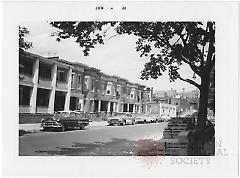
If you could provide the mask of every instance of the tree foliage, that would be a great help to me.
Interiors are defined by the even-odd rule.
[[[141,76],[142,79],[157,78],[162,75],[162,73],[168,69],[169,76],[171,81],[178,79],[182,80],[194,85],[200,89],[200,85],[190,79],[185,79],[180,76],[178,71],[181,65],[184,63],[188,64],[195,73],[200,77],[207,73],[209,73],[215,61],[215,22],[208,22],[204,24],[201,22],[51,22],[51,25],[59,29],[60,30],[53,35],[56,35],[58,41],[71,37],[76,38],[76,42],[82,47],[84,48],[83,53],[87,56],[92,48],[98,44],[104,44],[104,40],[106,36],[106,30],[103,30],[103,27],[108,24],[119,34],[132,34],[139,37],[136,43],[136,50],[140,52],[140,56],[145,56],[149,57],[149,62],[147,62]]]
[[[104,44],[104,42],[107,38],[107,31],[110,29],[114,29],[117,35],[126,34],[138,36],[136,43],[136,51],[140,52],[140,56],[145,56],[149,58],[149,62],[145,64],[144,69],[141,73],[141,79],[147,79],[151,78],[156,79],[164,73],[167,69],[171,82],[177,79],[190,83],[200,90],[200,96],[199,117],[206,117],[209,88],[209,76],[215,62],[215,22],[134,22],[73,22],[51,22],[50,24],[54,27],[58,28],[58,31],[54,35],[56,36],[58,41],[71,37],[75,38],[77,43],[83,48],[84,55],[89,55],[90,50],[98,44]],[[193,71],[196,74],[201,78],[201,84],[189,78],[184,78],[179,74],[179,70],[182,64],[186,63]],[[200,127],[204,127],[205,123],[205,119],[199,119],[201,122]]]
[[[32,48],[32,42],[26,42],[24,39],[25,36],[29,34],[29,30],[25,27],[23,27],[19,26],[19,51],[22,52],[25,50],[29,50],[27,49]]]

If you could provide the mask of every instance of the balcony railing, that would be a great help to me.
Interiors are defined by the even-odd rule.
[[[37,108],[36,112],[39,113],[48,113],[48,106],[37,106]]]
[[[52,80],[49,78],[43,78],[39,77],[38,84],[42,86],[48,87],[52,87]]]
[[[21,81],[28,82],[33,82],[33,76],[31,75],[25,74],[21,74],[20,72],[19,77],[20,82]]]
[[[19,113],[30,113],[30,106],[25,106],[21,105],[23,106],[19,106]]]
[[[67,82],[59,81],[57,81],[56,88],[60,90],[67,90]]]

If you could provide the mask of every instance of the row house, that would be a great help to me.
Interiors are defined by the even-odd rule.
[[[20,54],[19,67],[19,113],[52,113],[55,111],[60,110],[69,109],[70,100],[71,92],[71,79],[72,67],[70,63],[66,61],[60,60],[56,58],[46,58],[30,53],[25,52],[24,54]]]
[[[152,97],[152,89],[140,84],[130,82],[126,79],[113,75],[108,75],[95,68],[79,63],[74,63],[55,57],[49,57],[47,58],[27,52],[20,54],[19,59],[19,113],[47,113],[51,114],[60,110],[78,110],[84,113],[94,114],[99,113],[107,113],[109,114],[126,112],[139,113],[149,112],[149,103],[151,103]]]

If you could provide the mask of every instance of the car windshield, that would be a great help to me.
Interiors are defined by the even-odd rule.
[[[57,112],[57,115],[60,116],[66,117],[69,116],[69,112]]]

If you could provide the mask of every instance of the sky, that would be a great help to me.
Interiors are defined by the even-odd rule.
[[[98,45],[90,51],[90,55],[86,57],[83,55],[82,48],[72,39],[68,39],[57,42],[55,37],[52,37],[51,34],[58,30],[51,26],[48,22],[42,21],[36,21],[32,22],[25,22],[19,25],[22,26],[27,27],[30,32],[30,34],[25,37],[26,41],[32,42],[33,47],[27,51],[46,57],[53,56],[58,56],[62,59],[67,60],[73,62],[79,62],[85,64],[89,66],[98,68],[104,73],[111,75],[117,75],[127,79],[131,82],[138,83],[145,85],[148,87],[153,87],[154,91],[175,89],[181,92],[184,87],[186,91],[194,90],[197,88],[195,86],[179,80],[172,82],[169,81],[169,77],[167,71],[157,79],[140,80],[141,72],[144,68],[144,64],[149,60],[145,57],[140,57],[140,53],[136,52],[136,37],[129,35],[122,35],[116,36],[105,41],[105,45]],[[180,74],[185,78],[192,78],[194,72],[186,65],[181,66]],[[200,78],[196,78],[196,82],[200,82]]]

